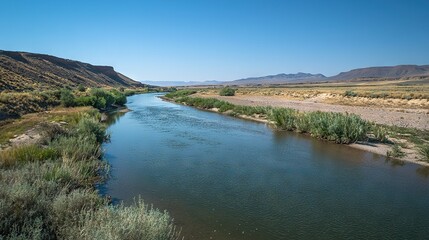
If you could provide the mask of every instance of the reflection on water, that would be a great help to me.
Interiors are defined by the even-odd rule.
[[[109,127],[111,142],[104,145],[106,159],[112,164],[112,179],[102,188],[105,193],[129,203],[136,196],[140,195],[148,202],[159,208],[168,210],[182,230],[187,239],[423,239],[428,236],[429,208],[429,170],[411,164],[399,165],[386,162],[384,157],[340,145],[319,141],[309,137],[293,133],[273,131],[263,124],[240,120],[221,115],[161,101],[156,94],[130,96],[128,106],[131,110]]]
[[[106,114],[107,118],[102,121],[105,123],[109,126],[115,124],[121,116],[122,117],[126,112],[124,111],[114,111]]]
[[[428,167],[424,166],[426,167],[421,167],[416,169],[416,172],[422,176],[426,177],[427,179],[429,176],[429,167]]]

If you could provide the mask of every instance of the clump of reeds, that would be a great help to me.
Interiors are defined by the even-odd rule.
[[[429,144],[424,144],[419,147],[419,153],[421,154],[423,162],[424,161],[429,162]]]

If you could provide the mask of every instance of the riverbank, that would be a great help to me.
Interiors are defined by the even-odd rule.
[[[111,206],[108,198],[100,195],[95,187],[107,178],[109,166],[102,158],[101,143],[108,139],[105,131],[107,126],[101,122],[101,115],[98,110],[90,107],[58,108],[46,112],[27,115],[8,124],[2,125],[2,130],[20,131],[24,128],[30,128],[26,132],[26,138],[16,138],[8,148],[0,151],[0,236],[7,238],[34,239],[118,239],[122,238],[131,239],[178,239],[178,234],[168,214],[152,208],[147,205],[138,197],[132,206],[117,205]]]
[[[425,166],[429,166],[429,162],[420,160],[425,156],[420,156],[419,151],[414,144],[403,139],[399,139],[398,137],[400,133],[395,134],[395,138],[388,139],[387,132],[383,126],[375,126],[375,128],[371,134],[371,136],[365,135],[365,139],[363,138],[352,142],[346,146],[385,156],[391,159],[413,163]],[[222,100],[211,98],[204,98],[208,101],[200,100],[207,103],[201,103],[200,106],[195,106],[196,104],[191,103],[190,105],[208,111],[215,112],[248,120],[250,120],[265,123],[274,126],[279,125],[267,116],[267,109],[257,109],[261,106],[247,106],[249,109],[247,114],[236,112],[231,109],[247,107],[245,106],[235,105],[230,102],[227,110],[218,108],[213,106],[223,101]],[[196,93],[188,90],[188,94],[179,94],[179,98],[164,96],[160,97],[164,100],[181,104],[189,105],[186,99],[182,97]],[[314,134],[304,131],[297,130],[300,132],[314,136]],[[196,96],[190,96],[191,98],[198,99],[198,95]],[[298,129],[286,129],[295,131]],[[407,148],[401,147],[398,144],[402,146],[407,146]],[[271,109],[271,106],[263,106],[267,107]]]

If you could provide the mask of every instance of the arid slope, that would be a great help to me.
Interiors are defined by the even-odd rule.
[[[73,87],[80,85],[87,87],[145,87],[142,83],[133,80],[115,71],[113,67],[107,66],[95,66],[87,63],[55,57],[49,55],[20,52],[4,51],[0,50],[0,90],[22,91],[29,90],[45,90],[66,87],[66,86]]]

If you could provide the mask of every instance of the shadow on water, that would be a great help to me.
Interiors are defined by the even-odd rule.
[[[106,114],[107,118],[103,121],[109,126],[115,124],[120,118],[126,114],[126,112],[120,111],[111,111],[113,112],[109,112]]]
[[[429,167],[423,166],[425,167],[420,167],[416,169],[416,172],[420,175],[426,178],[428,178],[429,176]]]
[[[132,110],[121,117],[116,116],[109,129],[112,140],[104,145],[106,160],[112,165],[111,178],[100,190],[106,194],[129,203],[133,202],[133,198],[141,195],[147,203],[153,203],[155,207],[169,211],[187,239],[385,239],[424,239],[429,233],[426,222],[429,222],[429,169],[410,164],[397,164],[391,161],[387,162],[384,157],[345,146],[317,140],[308,136],[295,133],[274,131],[263,124],[241,120],[163,101],[157,98],[158,94],[146,94],[129,97],[128,107]]]

